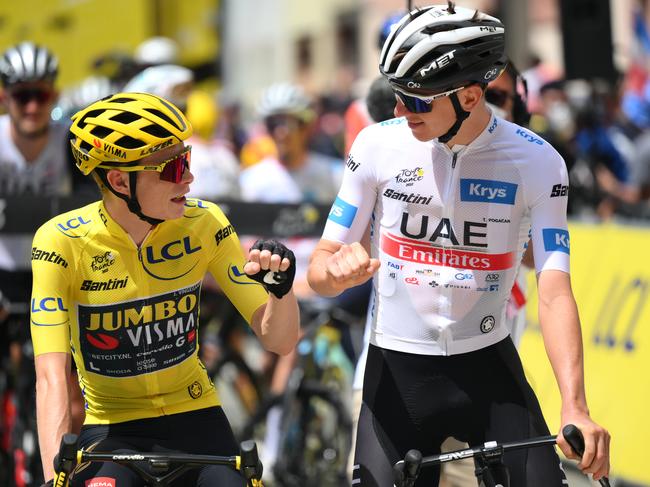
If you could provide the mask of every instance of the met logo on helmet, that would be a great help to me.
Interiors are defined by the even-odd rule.
[[[420,74],[422,77],[426,76],[429,71],[436,70],[441,68],[449,64],[454,57],[454,53],[456,49],[444,54],[436,59],[427,67],[420,70]]]
[[[514,205],[518,185],[513,183],[498,181],[479,179],[467,179],[461,178],[460,184],[461,201],[476,202],[484,202]]]

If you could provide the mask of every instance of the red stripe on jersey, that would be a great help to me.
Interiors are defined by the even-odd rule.
[[[398,237],[385,232],[381,237],[381,250],[396,259],[430,265],[485,271],[510,269],[513,265],[513,252],[498,254],[489,254],[437,247],[421,241]]]

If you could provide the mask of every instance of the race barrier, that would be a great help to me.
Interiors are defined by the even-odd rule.
[[[650,262],[647,252],[650,248],[650,228],[644,228],[614,224],[601,225],[578,223],[571,223],[569,227],[571,243],[571,281],[581,317],[585,359],[585,378],[588,403],[592,417],[609,430],[612,436],[611,451],[612,477],[617,477],[643,485],[650,485],[650,472],[647,468],[647,454],[645,445],[650,434],[650,423],[647,417],[650,389]],[[552,432],[558,432],[560,425],[560,398],[555,378],[546,354],[537,315],[537,299],[534,273],[530,272],[528,281],[527,328],[522,338],[520,352],[528,378],[539,398],[547,421]]]

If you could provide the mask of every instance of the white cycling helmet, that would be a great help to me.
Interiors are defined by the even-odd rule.
[[[484,86],[498,77],[508,64],[505,52],[505,29],[499,19],[472,9],[457,7],[449,0],[447,5],[435,5],[414,10],[405,15],[391,31],[384,44],[380,57],[380,70],[394,89],[407,94],[424,95],[444,93],[476,83]],[[463,122],[470,114],[461,107],[457,93],[451,93],[449,97],[453,105],[457,120],[446,133],[437,138],[445,144],[455,136]]]
[[[147,39],[137,46],[134,54],[134,58],[138,63],[148,65],[170,64],[178,62],[179,52],[179,47],[175,40],[161,36],[156,36]]]
[[[257,107],[258,114],[263,118],[281,114],[288,114],[293,115],[306,122],[310,121],[314,116],[314,112],[312,106],[312,101],[302,88],[296,85],[285,83],[279,83],[270,86],[265,90]]]
[[[32,42],[23,42],[7,49],[0,58],[0,77],[4,86],[7,86],[18,83],[38,81],[54,81],[58,73],[58,60],[47,48],[37,45]]]
[[[181,66],[168,64],[148,68],[139,73],[124,86],[123,91],[128,92],[136,92],[153,94],[159,97],[169,99],[174,102],[175,95],[174,90],[177,86],[193,82],[194,78],[193,72],[189,69]]]
[[[473,9],[457,7],[450,1],[448,5],[436,5],[414,10],[404,16],[391,32],[383,46],[380,59],[380,70],[392,85],[412,93],[425,92],[433,93],[447,91],[471,82],[486,84],[498,77],[505,68],[507,63],[505,52],[505,28],[498,19]]]

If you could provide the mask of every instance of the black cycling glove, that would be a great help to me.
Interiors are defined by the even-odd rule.
[[[286,271],[281,271],[261,270],[255,274],[247,276],[250,278],[262,284],[268,292],[273,293],[277,298],[281,298],[290,291],[294,281],[296,269],[294,253],[283,244],[275,240],[258,239],[249,250],[267,250],[274,254],[280,255],[281,259],[288,258],[291,264]]]

